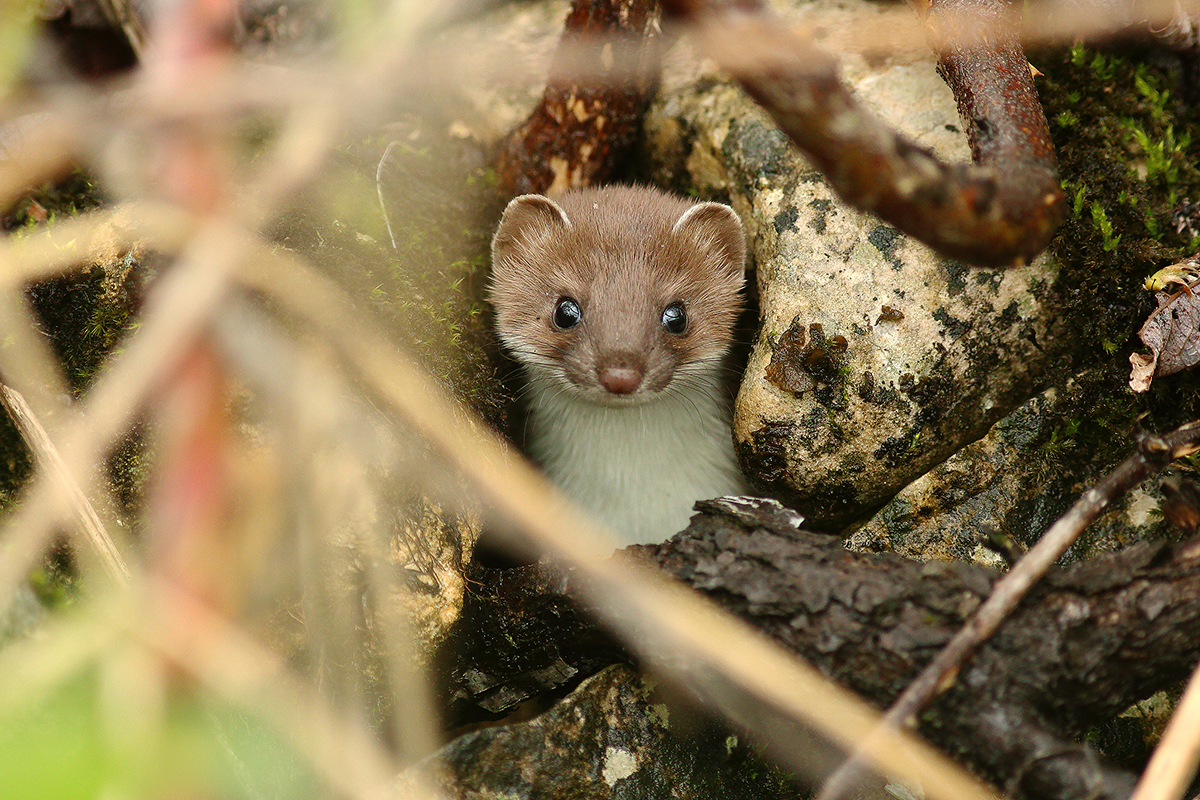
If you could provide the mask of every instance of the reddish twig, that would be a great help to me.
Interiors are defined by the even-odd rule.
[[[757,0],[664,0],[665,10],[692,21],[705,49],[764,107],[848,203],[876,215],[949,256],[989,267],[1025,263],[1045,247],[1064,216],[1064,202],[1046,122],[1032,84],[1032,77],[1003,0],[938,0],[925,16],[939,54],[939,67],[955,94],[970,135],[976,164],[945,164],[864,110],[837,76],[837,61],[781,22]]]
[[[552,191],[601,183],[608,179],[635,141],[653,80],[652,56],[658,16],[656,0],[573,0],[544,96],[529,118],[503,141],[494,162],[502,191],[511,194]]]
[[[1030,589],[1090,524],[1117,498],[1174,460],[1200,451],[1200,419],[1162,436],[1146,435],[1141,438],[1138,449],[1084,495],[1046,531],[1038,542],[994,587],[992,593],[971,619],[938,654],[890,707],[879,726],[881,734],[885,728],[888,734],[901,727],[915,727],[918,712],[952,686],[959,669],[979,644],[988,639],[1024,597]],[[817,800],[834,800],[845,795],[861,774],[862,764],[859,753],[876,745],[874,733],[829,777]]]

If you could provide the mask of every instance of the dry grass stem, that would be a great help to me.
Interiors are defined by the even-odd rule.
[[[1130,800],[1177,800],[1181,798],[1194,777],[1200,761],[1200,667],[1193,674],[1183,695],[1155,751]]]
[[[65,496],[74,513],[75,519],[84,532],[86,542],[93,547],[110,577],[121,586],[127,586],[130,572],[120,552],[106,530],[94,508],[76,481],[68,473],[61,457],[46,431],[24,398],[10,387],[0,384],[0,402],[16,425],[40,468],[51,476],[59,492]]]
[[[662,576],[617,558],[598,560],[593,556],[606,534],[569,507],[530,465],[509,456],[504,447],[477,424],[472,424],[414,364],[381,343],[386,339],[344,300],[339,290],[299,262],[264,250],[239,276],[239,280],[314,325],[392,410],[422,433],[445,459],[459,466],[471,487],[506,529],[523,531],[542,550],[574,567],[586,594],[583,598],[626,642],[656,667],[690,687],[703,682],[702,676],[715,675],[762,703],[812,727],[848,748],[871,732],[877,715],[853,695],[830,682],[740,622]],[[991,797],[991,792],[937,752],[902,733],[895,733],[870,753],[872,763],[884,773],[920,783],[929,797],[943,800]],[[743,715],[713,683],[710,696],[724,714],[754,728],[753,715]]]

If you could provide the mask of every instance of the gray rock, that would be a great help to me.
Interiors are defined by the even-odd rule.
[[[612,666],[584,682],[568,697],[532,721],[483,729],[459,737],[426,762],[431,780],[446,796],[462,798],[571,798],[578,800],[617,798],[671,798],[682,800],[718,797],[800,797],[801,793],[739,742],[738,738],[689,716],[684,720],[658,696],[654,683],[625,666]],[[397,797],[415,776],[406,774],[397,785]]]
[[[765,116],[742,92],[704,71],[684,53],[677,53],[645,123],[651,173],[659,183],[694,186],[701,194],[728,198],[743,217],[751,236],[761,304],[761,326],[736,405],[735,434],[744,468],[761,489],[790,503],[816,523],[837,528],[883,502],[904,485],[986,431],[991,424],[1031,395],[1046,363],[1065,342],[1053,332],[1055,265],[1044,257],[1023,269],[977,270],[938,255],[875,218],[846,207]],[[849,56],[844,77],[866,104],[916,141],[950,161],[970,158],[951,94],[928,61],[876,65]],[[838,13],[862,15],[865,3],[840,3]]]
[[[1052,388],[1034,397],[994,425],[983,438],[965,447],[904,488],[846,541],[849,548],[871,552],[893,552],[923,560],[968,560],[1003,569],[1002,558],[981,543],[984,537],[1007,533],[1022,547],[1031,546],[1076,500],[1083,491],[1094,485],[1132,450],[1132,443],[1113,432],[1087,395],[1088,375],[1059,389]],[[1135,541],[1173,537],[1157,513],[1159,498],[1152,483],[1122,494],[1066,553],[1067,562],[1119,549]]]

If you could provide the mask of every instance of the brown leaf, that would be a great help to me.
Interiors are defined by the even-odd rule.
[[[1131,389],[1136,392],[1144,392],[1148,390],[1154,374],[1154,370],[1157,364],[1157,355],[1146,355],[1134,352],[1130,354],[1131,370],[1131,375],[1129,383]]]
[[[1172,295],[1162,292],[1155,293],[1159,305],[1139,331],[1139,337],[1152,352],[1148,355],[1134,353],[1130,354],[1131,370],[1130,388],[1138,392],[1146,391],[1154,377],[1165,376],[1200,363],[1200,296],[1189,291],[1181,291]]]

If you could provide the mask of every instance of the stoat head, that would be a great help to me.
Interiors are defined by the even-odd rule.
[[[556,199],[527,194],[510,201],[492,242],[493,273],[488,296],[496,311],[498,335],[541,388],[554,388],[605,406],[644,403],[673,388],[686,388],[687,377],[713,373],[727,352],[741,303],[745,253],[744,233],[737,215],[728,206],[710,202],[694,204],[653,189],[633,186],[569,192]]]

